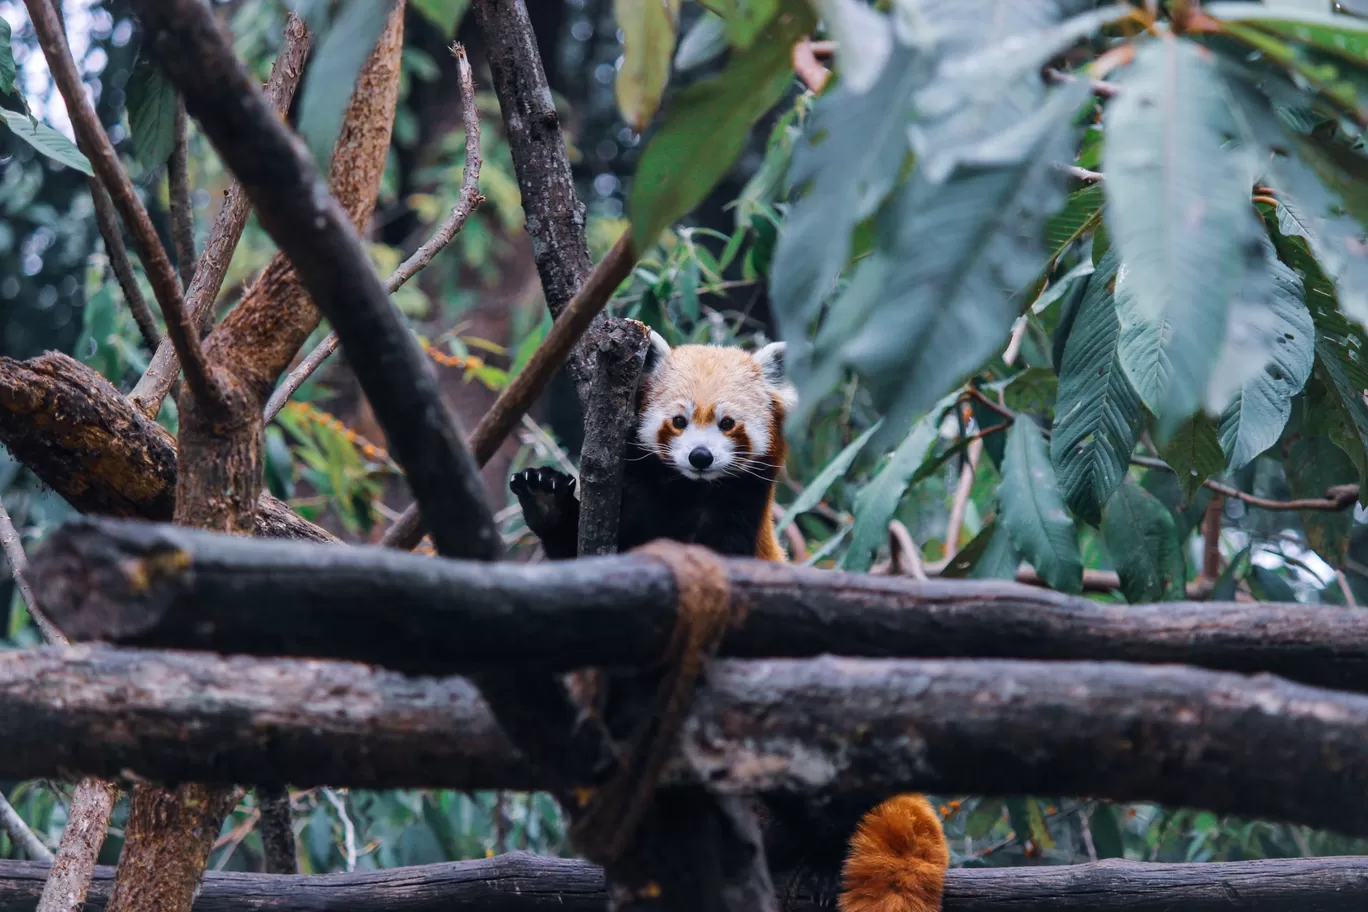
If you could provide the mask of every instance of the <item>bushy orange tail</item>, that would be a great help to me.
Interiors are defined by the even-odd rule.
[[[939,912],[949,854],[941,822],[930,804],[919,794],[902,794],[885,801],[864,816],[850,842],[850,849],[843,868],[843,889],[838,905],[841,912]]]

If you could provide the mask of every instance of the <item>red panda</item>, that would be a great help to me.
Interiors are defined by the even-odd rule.
[[[724,555],[783,561],[787,559],[776,536],[771,514],[775,482],[787,455],[782,429],[786,413],[796,402],[796,392],[784,377],[784,343],[771,343],[752,353],[736,347],[689,345],[672,348],[653,331],[638,393],[636,430],[625,457],[618,551],[626,551],[660,538],[700,544]],[[949,851],[938,816],[923,796],[905,793],[891,798],[864,814],[852,835],[842,871],[841,912],[935,912],[939,909]],[[529,527],[541,542],[548,559],[569,559],[577,555],[579,506],[573,478],[554,469],[531,469],[512,476],[511,485]]]

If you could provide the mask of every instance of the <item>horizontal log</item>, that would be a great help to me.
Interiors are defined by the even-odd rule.
[[[1115,861],[1069,866],[951,870],[946,878],[943,912],[1220,912],[1226,910],[1250,912],[1360,912],[1368,902],[1368,857],[1317,858],[1195,864],[1168,864]],[[492,858],[349,874],[290,875],[208,872],[193,908],[195,912],[434,912],[469,909],[481,912],[607,912],[601,869],[583,861],[510,853]],[[48,866],[31,862],[0,862],[0,912],[34,912]],[[97,867],[85,908],[91,912],[105,909],[115,869]],[[784,912],[817,912],[828,898],[798,895]]]
[[[906,790],[951,794],[1059,794],[1148,801],[1294,822],[1368,836],[1368,697],[1293,684],[1271,676],[1242,676],[1174,666],[989,660],[867,660],[824,657],[810,660],[718,661],[710,668],[662,781],[665,786],[703,783],[723,793],[883,796]],[[161,781],[282,783],[377,788],[538,789],[547,785],[510,747],[473,686],[461,678],[415,678],[348,663],[165,653],[85,646],[0,653],[0,778],[131,774]]]
[[[301,655],[368,662],[415,674],[449,674],[496,670],[560,671],[583,666],[640,666],[663,654],[676,620],[673,578],[661,561],[637,554],[535,564],[491,564],[435,559],[373,547],[333,548],[305,543],[270,542],[142,523],[85,519],[60,527],[32,557],[33,573],[49,614],[74,639],[102,639],[130,645],[265,655]],[[745,559],[724,560],[737,622],[727,634],[721,654],[736,657],[807,657],[825,653],[869,657],[974,657],[1179,663],[1240,672],[1266,671],[1306,683],[1349,690],[1368,689],[1368,611],[1296,604],[1180,603],[1128,606],[1104,604],[1011,582],[913,579],[869,576]]]

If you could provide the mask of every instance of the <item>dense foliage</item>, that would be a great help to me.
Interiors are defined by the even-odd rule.
[[[624,52],[614,83],[624,127],[641,146],[623,220],[610,210],[591,212],[590,239],[597,257],[626,229],[644,255],[612,310],[647,322],[672,341],[748,342],[759,333],[786,338],[804,406],[793,418],[781,526],[796,560],[857,570],[891,566],[890,525],[907,529],[927,573],[1012,578],[1027,564],[1053,589],[1082,592],[1087,571],[1116,573],[1090,597],[1134,603],[1199,595],[1340,603],[1368,598],[1368,547],[1353,499],[1325,495],[1368,474],[1368,282],[1362,129],[1368,118],[1368,22],[1319,9],[1295,13],[1254,3],[1099,3],[1086,0],[822,0],[707,0],[701,4],[617,2]],[[1177,809],[1048,798],[949,801],[942,806],[958,864],[1066,862],[1098,857],[1208,860],[1348,852],[1361,847],[1305,828],[1241,821]],[[71,238],[84,320],[74,352],[126,391],[149,357],[100,253],[89,255],[90,207],[72,196],[69,213],[38,211],[35,187],[87,167],[64,132],[26,114],[41,61],[27,31],[4,26],[0,54],[6,169],[0,185],[0,256]],[[306,871],[418,863],[522,847],[554,853],[564,846],[559,814],[546,796],[311,792],[294,796]],[[470,304],[497,284],[522,213],[494,97],[481,93],[484,204],[455,245],[395,299],[439,362],[494,390],[519,370],[549,327],[537,300],[518,305],[507,339],[480,339],[462,324]],[[374,537],[390,517],[382,498],[396,469],[382,451],[318,408],[292,404],[269,430],[267,480],[274,493],[352,540]],[[233,5],[231,26],[241,54],[264,79],[289,5],[306,15],[319,38],[293,121],[317,157],[326,157],[354,77],[383,23],[383,4],[247,0]],[[371,242],[377,271],[387,272],[450,207],[460,188],[464,132],[427,129],[401,100],[392,161],[381,200],[418,213],[409,236]],[[141,190],[163,214],[170,89],[157,72],[128,59],[108,117]],[[0,490],[32,545],[67,512],[0,451]],[[732,169],[758,122],[769,119],[764,155],[719,225],[688,218]],[[797,86],[790,50],[817,28],[838,42],[835,71],[819,90]],[[51,840],[64,822],[62,789],[36,781],[5,788],[21,813]],[[261,855],[250,797],[228,823],[212,866],[253,869]],[[200,240],[228,178],[208,144],[191,133]],[[224,309],[274,249],[252,222],[233,260]],[[528,420],[512,465],[574,462],[550,429]],[[455,34],[465,3],[413,0],[412,10],[446,38]],[[441,79],[447,62],[409,43],[404,90]],[[127,23],[89,3],[90,48],[106,47]],[[5,635],[9,647],[38,641],[15,594]],[[297,403],[328,404],[344,377],[339,369],[306,386]],[[512,499],[500,515],[508,542],[532,550]],[[26,310],[41,309],[40,272],[23,269]],[[1319,509],[1275,509],[1291,498],[1327,500]],[[83,61],[95,83],[112,54]],[[772,326],[750,311],[767,302]]]

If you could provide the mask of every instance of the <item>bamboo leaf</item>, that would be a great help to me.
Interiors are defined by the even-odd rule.
[[[1087,289],[1066,341],[1059,373],[1059,383],[1050,453],[1065,500],[1075,515],[1094,526],[1102,520],[1103,508],[1124,477],[1140,429],[1141,415],[1140,399],[1121,366],[1117,350],[1120,333],[1112,291],[1119,259],[1112,247],[1087,281]]]
[[[625,122],[636,132],[643,132],[659,106],[669,79],[671,58],[674,51],[679,13],[679,0],[615,0],[616,19],[623,36],[623,60],[616,77],[615,92],[619,109]]]
[[[1082,587],[1082,560],[1073,523],[1066,510],[1040,430],[1032,420],[1023,416],[1016,421],[1008,434],[999,493],[1001,522],[1012,543],[1051,588],[1066,592],[1080,592]]]
[[[1101,531],[1120,578],[1122,593],[1130,603],[1183,599],[1185,595],[1186,570],[1181,542],[1171,513],[1159,500],[1132,482],[1126,481],[1107,504],[1102,521]]]

